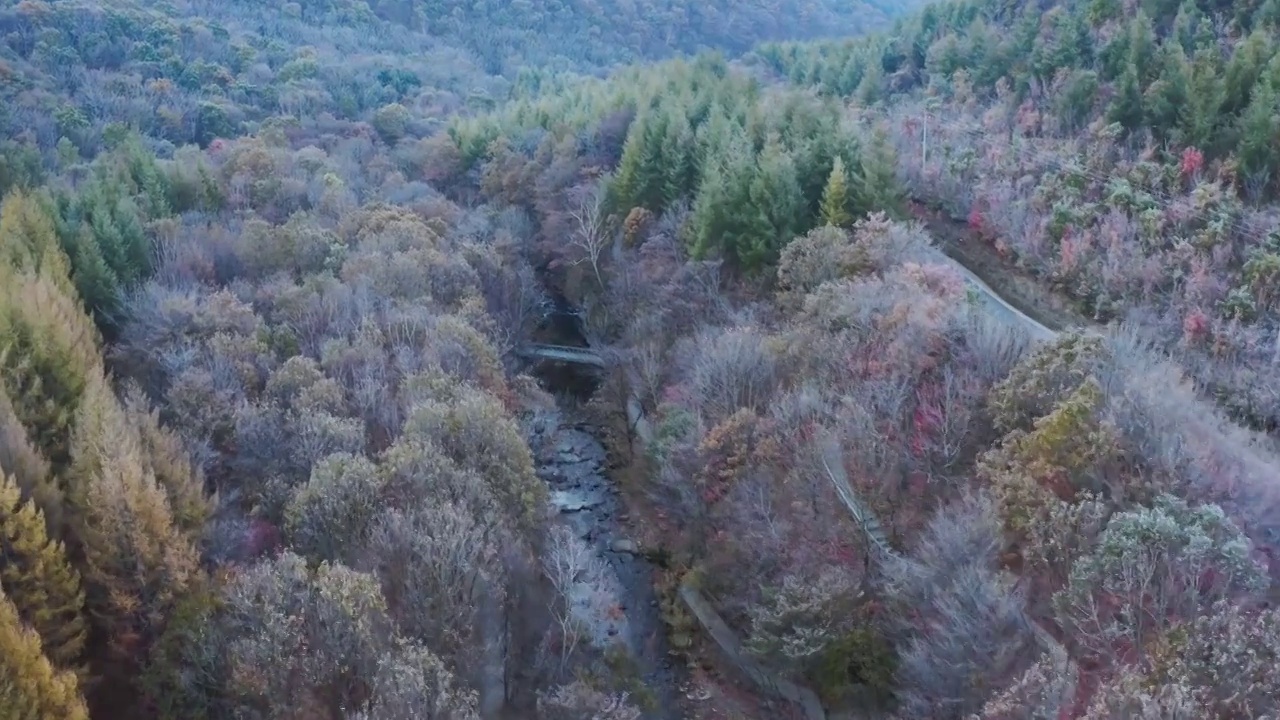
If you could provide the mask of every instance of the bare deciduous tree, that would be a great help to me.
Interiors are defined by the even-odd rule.
[[[696,355],[690,372],[692,384],[698,400],[698,407],[708,426],[712,426],[741,408],[762,410],[770,399],[777,381],[776,358],[765,345],[765,337],[757,328],[747,326],[727,329],[710,329],[699,334],[694,351]]]
[[[574,612],[580,584],[594,579],[600,575],[603,569],[599,559],[591,549],[567,527],[559,525],[551,530],[548,544],[543,557],[543,569],[556,594],[552,611],[559,633],[559,672],[564,671],[581,641],[582,632]]]
[[[1000,523],[990,499],[976,494],[937,512],[911,556],[894,556],[884,568],[889,596],[910,620],[903,622],[899,630],[903,647],[898,674],[904,717],[962,718],[981,709],[992,687],[1006,682],[1030,662],[1036,640],[1013,580],[997,568],[997,554],[1002,544]]]
[[[539,698],[538,707],[542,720],[639,720],[642,716],[640,710],[628,702],[628,693],[609,694],[601,692],[580,681],[559,687]]]
[[[573,222],[573,235],[569,245],[580,249],[584,256],[573,263],[589,262],[599,287],[603,290],[605,286],[601,271],[601,255],[613,240],[615,223],[613,216],[606,216],[607,180],[601,179],[585,186],[581,185],[569,190],[570,198],[568,213]]]

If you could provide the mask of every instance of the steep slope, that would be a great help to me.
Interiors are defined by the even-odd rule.
[[[564,0],[557,2],[474,3],[457,0],[435,0],[420,3],[407,0],[376,0],[368,4],[377,15],[436,36],[452,38],[482,59],[485,68],[492,72],[510,71],[527,64],[548,69],[600,66],[658,58],[677,53],[714,48],[737,54],[765,40],[847,36],[885,27],[895,17],[922,3],[878,0],[839,3],[832,0],[721,0],[717,2],[692,2],[688,0],[644,0],[622,3],[611,0]]]
[[[272,116],[313,124],[324,118],[378,120],[380,132],[425,135],[443,117],[502,99],[518,73],[557,71],[595,72],[621,63],[710,47],[739,53],[760,40],[852,33],[884,26],[890,14],[907,8],[817,1],[694,3],[683,0],[654,4],[626,2],[579,3],[363,2],[323,0],[304,2],[191,2],[173,3],[7,0],[0,4],[0,130],[10,139],[0,169],[0,190],[34,170],[24,153],[36,147],[50,159],[61,137],[69,138],[62,162],[99,153],[104,133],[117,123],[140,130],[145,136],[177,145],[240,135]],[[390,108],[375,118],[374,112],[396,102],[412,110]]]
[[[808,35],[883,22],[882,13],[832,3],[535,5],[527,3],[199,2],[4,1],[0,8],[0,365],[0,469],[48,520],[47,535],[19,522],[0,542],[5,585],[21,615],[13,629],[63,678],[75,678],[66,700],[100,717],[475,717],[505,710],[521,717],[633,719],[657,708],[643,685],[660,679],[660,701],[672,698],[683,669],[669,665],[647,587],[651,566],[629,552],[579,536],[618,523],[608,506],[588,531],[561,533],[543,479],[562,421],[517,354],[548,305],[530,260],[537,239],[510,207],[484,204],[466,174],[478,167],[439,132],[454,117],[488,113],[511,95],[527,103],[570,81],[561,71],[596,73],[617,62],[714,45],[736,53],[759,38]],[[606,582],[613,570],[582,579],[581,562],[624,563],[625,596]],[[42,702],[36,687],[16,686],[15,706]],[[53,571],[29,563],[33,546],[60,563]],[[581,618],[599,621],[600,636],[583,640]],[[782,236],[752,252],[775,255]],[[593,466],[589,482],[604,485],[603,468]]]
[[[21,634],[66,678],[83,672],[89,708],[98,717],[523,717],[558,720],[779,715],[736,686],[728,665],[751,666],[759,694],[803,686],[808,713],[870,711],[910,718],[1124,717],[1140,706],[1163,715],[1222,718],[1276,714],[1280,616],[1259,604],[1276,593],[1278,507],[1266,443],[1195,408],[1180,371],[1142,340],[1153,334],[1242,416],[1264,425],[1274,308],[1272,246],[1259,251],[1241,224],[1267,221],[1238,172],[1257,142],[1187,148],[1205,123],[1176,112],[1178,13],[1149,4],[1150,28],[1126,5],[938,5],[869,40],[766,47],[744,61],[731,58],[757,39],[849,31],[870,13],[829,2],[464,2],[110,3],[21,1],[3,3],[0,250],[0,459],[0,467],[50,523],[46,533],[0,543]],[[990,316],[1021,317],[947,264],[923,228],[905,222],[910,196],[946,210],[970,237],[1067,292],[1096,317],[1135,320],[1111,331],[1031,339]],[[530,376],[523,352],[550,305],[543,280],[574,304],[600,373],[593,399],[567,416]],[[1212,32],[1191,31],[1192,46],[1228,95],[1243,31],[1271,33],[1267,13],[1204,8]],[[618,62],[707,46],[724,50],[585,78]],[[79,613],[78,572],[89,639],[66,641],[48,618]],[[1242,128],[1267,74],[1259,70],[1245,105],[1209,125]],[[46,548],[58,572],[37,572],[29,548]],[[569,426],[585,415],[607,451]],[[667,666],[669,646],[690,662]]]
[[[1101,320],[1132,318],[1187,366],[1206,392],[1219,398],[1236,416],[1258,428],[1274,430],[1280,422],[1280,331],[1275,280],[1280,263],[1280,224],[1272,202],[1280,170],[1280,115],[1276,100],[1280,77],[1275,3],[1131,3],[1101,2],[1056,4],[952,3],[934,6],[872,41],[762,47],[759,61],[790,81],[856,102],[867,125],[884,127],[897,137],[903,172],[918,199],[944,207],[1017,263],[1076,298],[1084,310]],[[924,157],[923,128],[928,122],[932,154]]]
[[[1142,83],[1139,115],[1122,113],[1123,76],[1150,54],[1178,65],[1175,26],[1132,24],[1101,2],[1092,6],[957,4],[931,7],[885,36],[839,42],[766,47],[741,64],[708,57],[632,71],[595,83],[553,85],[495,113],[453,123],[438,184],[460,197],[480,197],[529,221],[539,251],[586,310],[588,329],[621,369],[611,402],[644,405],[653,436],[645,487],[665,523],[657,533],[680,561],[672,573],[702,587],[755,660],[817,688],[830,708],[884,702],[906,717],[1123,717],[1144,706],[1164,716],[1224,717],[1266,713],[1273,702],[1214,674],[1195,649],[1233,640],[1218,661],[1258,670],[1249,657],[1280,642],[1262,601],[1275,595],[1279,482],[1274,444],[1217,416],[1197,391],[1262,429],[1274,423],[1275,299],[1261,273],[1271,265],[1271,208],[1253,201],[1238,173],[1248,142],[1192,148],[1195,102],[1168,119],[1164,70]],[[1101,333],[1063,333],[1033,350],[984,323],[983,295],[966,294],[962,275],[942,264],[923,234],[872,212],[903,210],[903,192],[942,210],[967,239],[1068,296],[1098,323],[1126,319]],[[839,466],[903,559],[868,579],[868,548],[823,471]],[[1220,86],[1249,52],[1227,27],[1197,49],[1221,54]],[[1212,128],[1244,127],[1243,116],[1219,107]],[[1081,95],[1060,82],[1097,75],[1099,90]],[[1117,34],[1133,40],[1137,61],[1115,61]],[[1055,635],[1074,663],[1038,653],[1054,647],[1034,627]],[[1160,577],[1158,592],[1131,578]],[[1193,385],[1164,349],[1192,370]],[[1257,80],[1247,104],[1267,88]]]

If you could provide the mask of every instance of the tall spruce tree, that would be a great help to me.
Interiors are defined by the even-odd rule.
[[[5,389],[0,386],[0,472],[7,472],[14,480],[24,497],[31,498],[44,515],[51,534],[57,534],[63,526],[63,493],[52,473],[50,465],[32,443]]]
[[[1253,192],[1260,193],[1271,183],[1275,175],[1280,159],[1276,144],[1280,137],[1280,117],[1277,93],[1263,82],[1253,91],[1253,97],[1238,121],[1238,146],[1237,153],[1240,174],[1247,188],[1252,188]]]
[[[158,481],[146,453],[146,445],[114,395],[101,371],[90,377],[78,411],[72,440],[73,462],[68,471],[72,487],[68,497],[75,509],[76,532],[84,559],[83,566],[86,602],[94,628],[110,643],[96,668],[107,680],[125,687],[132,683],[172,609],[200,579],[196,551],[190,539],[176,526],[165,490]]]
[[[60,247],[54,221],[37,197],[19,190],[11,193],[0,202],[0,262],[20,271],[44,276],[69,295],[74,297],[69,261]]]
[[[906,213],[906,194],[897,177],[897,159],[896,154],[883,130],[877,132],[861,157],[859,179],[859,191],[854,201],[855,212],[859,216],[870,212],[883,211],[891,216],[900,217]]]
[[[22,623],[17,609],[0,586],[0,720],[88,720],[88,711],[79,690],[76,676],[71,672],[58,670],[43,653],[39,634]]]
[[[821,219],[824,224],[836,227],[846,227],[852,222],[853,218],[849,211],[848,178],[843,160],[840,156],[836,156],[833,161],[833,166],[822,196],[820,212]]]
[[[68,560],[64,545],[48,538],[44,516],[30,500],[24,500],[14,479],[0,470],[0,581],[23,621],[39,633],[45,653],[58,668],[69,669],[77,666],[85,646],[87,627],[83,613],[84,598],[79,576]]]
[[[757,161],[755,176],[749,185],[749,217],[753,219],[749,242],[744,249],[744,265],[752,270],[775,261],[782,247],[805,228],[806,203],[798,180],[795,163],[776,135],[770,135]]]
[[[52,463],[56,475],[68,462],[68,440],[73,418],[88,375],[94,367],[100,367],[97,332],[77,302],[69,296],[55,278],[19,272],[6,265],[0,265],[0,381],[12,402],[13,409],[40,453]]]
[[[1164,142],[1178,142],[1181,138],[1181,128],[1185,126],[1190,106],[1190,66],[1180,46],[1176,44],[1165,44],[1159,53],[1161,69],[1159,76],[1148,88],[1143,99],[1146,121],[1157,140]]]
[[[1144,117],[1143,100],[1137,71],[1130,66],[1121,76],[1116,95],[1109,108],[1107,116],[1109,121],[1120,124],[1126,131],[1131,132],[1137,129],[1142,125]]]

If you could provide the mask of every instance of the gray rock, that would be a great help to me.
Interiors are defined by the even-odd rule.
[[[634,554],[638,553],[638,547],[635,542],[627,539],[616,539],[611,542],[610,548],[613,552],[630,554]]]
[[[586,492],[562,491],[552,491],[551,496],[552,504],[563,513],[572,513],[579,512],[599,506],[605,501],[601,495]]]

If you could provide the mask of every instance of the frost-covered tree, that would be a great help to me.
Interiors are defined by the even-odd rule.
[[[1075,561],[1066,587],[1054,596],[1054,607],[1071,643],[1087,654],[1107,662],[1147,657],[1151,645],[1172,623],[1196,620],[1219,600],[1241,598],[1266,587],[1266,571],[1252,555],[1252,544],[1216,504],[1193,506],[1169,495],[1160,495],[1151,506],[1118,513],[1111,518],[1092,551]]]

